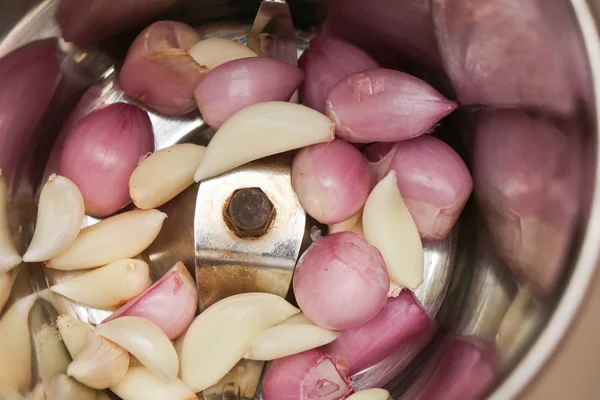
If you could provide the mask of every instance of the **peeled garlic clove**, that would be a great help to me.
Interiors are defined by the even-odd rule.
[[[86,347],[89,341],[94,339],[94,329],[88,324],[76,318],[69,315],[62,315],[57,318],[57,326],[62,339],[72,358],[76,358]]]
[[[0,313],[4,306],[10,297],[12,286],[17,275],[12,272],[0,272]]]
[[[46,396],[46,400],[97,400],[97,395],[96,391],[83,385],[80,383],[64,374],[60,374],[53,377],[47,385],[45,390]]]
[[[296,354],[322,346],[332,342],[337,338],[336,332],[328,330],[312,324],[286,324],[275,326],[262,331],[253,337],[243,358],[255,360],[268,361]]]
[[[63,270],[88,269],[108,264],[118,260],[134,257],[139,254],[149,246],[157,236],[167,215],[157,210],[138,210],[122,213],[106,219],[81,231],[74,243],[62,254],[46,262],[48,267]]]
[[[147,288],[149,279],[149,265],[143,261],[135,259],[124,259],[64,281],[51,287],[51,291],[90,307],[105,309],[115,309],[140,294]]]
[[[370,194],[364,207],[362,220],[365,237],[367,241],[379,250],[385,262],[390,279],[400,286],[411,289],[416,289],[422,283],[424,276],[424,260],[423,249],[419,234],[414,221],[403,200],[396,183],[396,174],[393,170],[377,184]]]
[[[398,297],[401,292],[403,288],[399,285],[392,281],[390,281],[390,288],[388,293],[388,297]]]
[[[67,374],[88,387],[96,389],[105,389],[115,384],[126,374],[129,364],[129,355],[126,350],[107,339],[95,335],[90,340],[84,350],[77,355],[74,360],[68,367]]]
[[[391,397],[388,391],[384,389],[380,389],[372,389],[362,390],[355,393],[346,399],[348,400],[391,400]]]
[[[6,387],[0,387],[0,399],[5,400],[24,400],[24,397],[17,391],[13,389]],[[39,400],[37,399],[29,399],[29,398],[26,400]]]
[[[6,182],[1,169],[0,170],[0,272],[8,271],[21,263],[21,257],[16,250],[12,241],[10,232],[8,226],[7,210],[8,196],[8,191]]]
[[[109,389],[123,400],[188,400],[197,399],[196,394],[189,389],[181,380],[176,379],[167,383],[162,381],[149,371],[143,367],[132,367],[121,380]]]
[[[43,382],[38,382],[30,394],[27,396],[27,400],[47,400],[51,399],[47,397],[45,393],[45,389],[43,384],[41,383]],[[9,400],[7,399],[2,399],[5,400]],[[0,398],[2,398],[1,394]]]
[[[194,175],[203,157],[206,147],[189,143],[176,145],[157,151],[142,161],[132,174],[129,183],[130,195],[137,208],[148,209],[159,207],[172,199],[194,183]]]
[[[34,234],[30,245],[22,260],[26,262],[36,262],[48,260],[64,252],[75,240],[81,229],[85,212],[85,207],[83,197],[77,186],[67,178],[53,174],[42,189],[39,202],[37,220]]]
[[[125,349],[134,356],[152,373],[165,382],[170,382],[177,378],[179,367],[179,362],[177,354],[171,342],[164,332],[156,325],[150,321],[140,317],[129,316],[125,316],[100,325],[96,329],[96,335],[104,337],[114,342]]]
[[[0,387],[5,386],[17,390],[24,390],[30,387],[31,381],[31,364],[32,352],[29,332],[28,319],[29,313],[32,307],[38,298],[37,294],[35,293],[20,299],[9,308],[6,311],[0,320]]]
[[[318,143],[328,142],[334,139],[334,123],[323,115],[307,107],[297,104],[286,102],[264,102],[247,107],[238,112],[226,121],[217,132],[207,147],[206,152],[196,172],[195,177],[196,182],[213,177],[241,165],[254,160]]]
[[[314,323],[307,318],[304,313],[300,312],[300,313],[294,315],[280,323],[279,325],[289,325],[314,324]]]
[[[348,219],[344,221],[334,224],[329,224],[329,234],[337,233],[339,232],[350,231],[356,224],[362,216],[362,210],[361,210]]]
[[[199,65],[204,66],[211,70],[224,63],[238,59],[250,57],[257,57],[259,56],[247,47],[231,40],[219,38],[209,38],[196,43],[188,52]]]
[[[48,385],[54,376],[66,373],[67,368],[72,360],[66,348],[61,339],[57,328],[49,325],[43,325],[36,336],[37,346],[37,351],[39,362],[39,371],[41,380],[44,385]]]
[[[181,355],[182,380],[196,393],[201,391],[218,382],[243,356],[252,338],[260,331],[279,323],[300,311],[282,298],[273,294],[261,293],[246,293],[226,298],[212,305],[196,318],[185,335],[182,346]]]

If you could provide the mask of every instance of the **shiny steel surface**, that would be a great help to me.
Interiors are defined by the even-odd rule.
[[[285,0],[265,0],[261,4],[254,22],[250,30],[247,45],[250,48],[260,55],[273,57],[292,64],[297,64],[297,51],[296,36],[289,7]]]

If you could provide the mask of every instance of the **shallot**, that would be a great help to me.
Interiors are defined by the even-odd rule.
[[[362,208],[368,196],[370,189],[370,176],[368,166],[365,158],[354,146],[339,139],[328,143],[318,144],[301,149],[295,156],[292,166],[292,185],[304,210],[311,216],[321,223],[328,224],[339,223],[352,217]]]
[[[372,187],[383,178],[385,174],[381,175],[383,171],[387,172],[393,156],[395,153],[395,148],[399,142],[396,143],[392,142],[377,142],[379,143],[374,143],[365,148],[363,152],[367,160],[372,179]]]
[[[35,231],[28,249],[22,260],[26,262],[36,262],[48,260],[64,252],[74,241],[81,229],[85,213],[85,208],[83,196],[77,186],[67,178],[52,174],[41,192]]]
[[[195,181],[198,182],[218,175],[248,162],[271,155],[284,152],[319,143],[328,142],[334,140],[334,124],[325,116],[307,107],[297,104],[286,102],[265,102],[246,107],[232,116],[217,132],[208,145],[206,152],[195,175]]]
[[[411,75],[398,71],[386,69],[375,69],[352,74],[336,85],[326,98],[325,113],[336,122],[336,135],[348,141],[357,143],[382,142],[392,142],[412,138],[426,133],[440,120],[452,112],[457,107],[456,103],[445,98],[427,83]]]
[[[331,400],[339,400],[344,398],[352,392],[347,374],[347,365],[339,360],[330,358],[326,353],[319,349],[309,351],[276,360],[271,363],[263,379],[263,400],[299,400],[308,399]]]
[[[166,115],[180,115],[187,114],[197,108],[194,99],[194,88],[208,70],[205,66],[198,64],[188,52],[202,37],[191,27],[181,22],[169,21],[158,21],[151,25],[139,34],[129,49],[119,75],[119,86],[124,92]]]
[[[149,277],[149,266],[144,261],[133,259],[123,259],[102,267],[66,280],[51,287],[51,291],[90,307],[105,309],[115,309],[138,295],[147,288]]]
[[[254,57],[259,56],[247,47],[234,41],[221,38],[209,38],[200,41],[193,46],[188,52],[199,65],[206,67],[209,71],[227,62],[243,58]]]
[[[92,112],[78,122],[65,141],[60,160],[59,174],[73,181],[81,191],[85,200],[86,212],[93,217],[104,217],[114,213],[130,203],[128,182],[131,174],[137,166],[140,158],[155,149],[151,123],[147,113],[134,105],[123,103],[116,103]]]
[[[154,323],[166,333],[169,339],[173,340],[180,336],[191,324],[198,306],[198,291],[194,280],[183,263],[179,262],[156,282],[142,293],[105,319],[104,323],[123,316],[133,316],[142,317]]]
[[[153,210],[138,210],[122,213],[106,219],[82,230],[73,244],[62,254],[46,262],[48,267],[63,270],[86,269],[97,267],[116,261],[138,255],[150,245],[158,235],[167,215],[159,211]]]
[[[296,299],[301,309],[308,318],[319,326],[329,329],[342,330],[359,326],[376,316],[386,302],[389,286],[389,280],[384,261],[375,247],[371,246],[357,234],[352,232],[343,232],[326,236],[311,245],[298,262],[294,275],[293,286]]]
[[[115,384],[110,387],[111,391],[124,400],[188,400],[197,399],[197,397],[181,380],[177,379],[167,382],[162,381],[144,367],[130,367],[125,376]]]
[[[341,81],[349,75],[356,72],[377,68],[378,64],[366,52],[350,43],[337,39],[325,37],[319,37],[311,40],[309,46],[299,59],[299,65],[305,72],[305,79],[301,88],[302,103],[320,112],[324,112],[325,102],[328,95],[337,83]]]
[[[13,243],[8,223],[8,190],[6,181],[0,168],[0,273],[4,273],[10,270],[20,264],[22,260]]]
[[[195,97],[199,109],[205,122],[214,128],[219,128],[231,116],[242,109],[253,104],[270,101],[288,101],[302,81],[304,76],[303,70],[286,62],[267,57],[254,57],[240,59],[228,62],[217,67],[208,73],[200,82],[196,88]]]

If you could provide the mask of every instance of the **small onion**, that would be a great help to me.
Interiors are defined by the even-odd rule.
[[[385,304],[390,285],[386,268],[383,259],[378,251],[357,234],[353,232],[340,232],[325,237],[312,244],[299,260],[294,274],[293,287],[296,300],[306,316],[316,324],[327,329],[342,330],[359,326],[376,316]]]
[[[292,184],[301,204],[307,213],[320,222],[326,224],[334,224],[349,219],[361,209],[367,199],[370,189],[370,176],[368,166],[364,156],[353,146],[342,140],[337,139],[332,142],[310,146],[302,149],[296,154],[292,166]]]
[[[141,24],[168,10],[178,0],[129,0],[125,1],[101,0],[61,0],[59,4],[56,17],[64,39],[70,41],[90,41],[109,37]]]
[[[428,330],[431,324],[430,320],[418,301],[410,291],[404,289],[398,297],[388,299],[386,306],[372,320],[361,326],[343,331],[335,341],[326,346],[325,351],[333,357],[341,357],[347,362],[350,368],[349,373],[353,375],[380,362],[391,354],[396,352]]]
[[[129,177],[136,168],[141,157],[154,150],[152,126],[148,115],[136,106],[123,103],[115,103],[93,112],[78,122],[66,140],[60,161],[60,175],[67,177],[77,185],[83,194],[87,213],[95,217],[104,217],[114,213],[130,203],[129,190]]]
[[[251,57],[231,61],[221,65],[209,72],[200,82],[195,91],[195,98],[203,118],[211,127],[218,128],[231,116],[241,109],[256,103],[271,101],[288,101],[302,81],[304,74],[302,70],[291,64],[268,57]]]
[[[196,104],[194,100],[194,88],[208,70],[194,61],[188,52],[201,38],[193,28],[183,23],[171,21],[159,21],[151,25],[139,34],[129,49],[119,75],[119,85],[122,90],[160,112],[167,115],[181,115],[186,114],[196,109]]]
[[[335,85],[350,74],[379,67],[377,62],[361,49],[345,41],[331,38],[321,37],[310,40],[309,48],[302,55],[299,60],[299,66],[306,72],[306,77],[301,89],[302,103],[318,111],[323,113],[326,97]]]
[[[347,366],[338,360],[329,358],[326,353],[319,348],[276,360],[271,363],[263,379],[263,400],[302,400],[306,399],[335,400],[343,399],[350,394],[352,390],[349,385],[349,380],[347,376]]]
[[[386,69],[375,69],[369,71],[354,73],[336,85],[326,98],[325,113],[337,123],[336,135],[351,142],[366,143],[375,141],[390,142],[412,138],[428,132],[440,120],[449,114],[457,107],[456,103],[445,98],[427,83],[411,75],[398,71]]]

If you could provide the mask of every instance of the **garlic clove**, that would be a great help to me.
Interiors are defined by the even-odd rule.
[[[155,152],[141,162],[131,175],[129,183],[130,195],[136,206],[141,209],[150,209],[158,207],[172,199],[194,183],[194,175],[204,154],[206,147],[189,143],[175,145]]]
[[[88,324],[76,318],[69,315],[62,315],[57,318],[57,327],[61,337],[68,351],[72,358],[76,358],[86,347],[89,341],[94,340],[94,329]]]
[[[94,400],[111,400],[111,399],[108,394],[104,391],[97,391],[96,394],[96,399]]]
[[[109,389],[123,400],[194,400],[198,399],[195,393],[190,390],[181,380],[176,379],[166,383],[158,378],[144,367],[132,367],[121,380]]]
[[[0,387],[0,399],[5,400],[24,400],[24,398],[17,390],[7,387]],[[39,400],[37,399],[29,399],[29,398],[26,400]]]
[[[31,383],[32,353],[28,321],[29,312],[38,298],[37,294],[34,293],[20,299],[11,306],[4,314],[0,320],[0,387],[4,386],[18,391],[28,389]]]
[[[115,309],[140,294],[148,287],[149,275],[149,265],[143,261],[135,259],[124,259],[112,263],[105,266],[69,279],[51,287],[51,291],[90,307],[105,309]]]
[[[334,139],[335,124],[327,117],[307,107],[297,104],[285,102],[265,102],[252,105],[241,110],[228,119],[221,127],[210,142],[195,175],[196,182],[219,175],[245,163],[268,156],[296,149],[318,143],[328,142]]]
[[[22,260],[21,257],[15,248],[12,240],[8,225],[8,215],[7,211],[8,199],[8,190],[6,182],[1,169],[0,170],[0,272],[5,272],[20,264]]]
[[[12,286],[17,275],[11,271],[6,272],[0,272],[0,313],[10,297]]]
[[[357,223],[362,216],[362,210],[348,219],[339,223],[329,225],[329,234],[337,233],[339,232],[350,231]]]
[[[394,297],[394,298],[399,296],[403,288],[399,285],[392,281],[390,281],[390,288],[388,293],[388,297]]]
[[[51,399],[47,397],[45,393],[45,388],[42,382],[38,382],[34,388],[31,392],[27,397],[27,400],[49,400]],[[4,399],[0,394],[0,396],[3,400],[7,400],[8,399]]]
[[[64,374],[60,374],[53,377],[46,387],[45,391],[47,400],[97,400],[97,392],[94,390],[85,386]]]
[[[362,390],[355,393],[348,397],[346,400],[391,400],[391,396],[387,390],[383,389],[375,388],[377,389],[372,389]]]
[[[96,335],[104,337],[114,342],[125,349],[134,356],[152,373],[165,382],[170,382],[177,378],[179,367],[179,362],[177,354],[171,342],[164,332],[156,325],[150,321],[141,317],[129,316],[124,316],[100,325],[96,329]]]
[[[186,333],[182,343],[181,356],[182,380],[196,393],[209,387],[216,383],[231,370],[243,356],[252,338],[260,331],[279,323],[300,311],[282,298],[273,294],[263,293],[245,293],[226,298],[212,305],[196,318]]]
[[[285,320],[278,325],[306,324],[313,325],[315,324],[307,318],[304,313],[300,312],[300,313],[294,315]]]
[[[292,355],[313,349],[327,344],[337,339],[337,333],[320,327],[313,324],[285,324],[272,327],[262,331],[253,337],[248,348],[243,358],[255,360],[268,361]]]
[[[393,170],[377,184],[369,196],[364,207],[362,220],[365,237],[368,242],[379,250],[385,262],[390,279],[402,287],[413,289],[419,287],[424,278],[424,257],[422,243],[414,221],[403,200],[397,185],[396,174]]]
[[[106,219],[81,231],[74,243],[62,254],[46,262],[48,267],[63,270],[88,269],[108,264],[118,260],[134,257],[139,254],[149,246],[157,236],[167,215],[157,210],[137,210],[122,213]]]
[[[129,364],[129,355],[127,351],[109,340],[99,336],[93,335],[88,342],[87,346],[79,353],[68,367],[67,374],[86,386],[95,389],[105,389],[117,383],[126,374]]]
[[[188,52],[197,63],[202,66],[206,66],[210,71],[218,66],[227,62],[242,58],[253,57],[257,57],[259,56],[247,47],[234,41],[221,38],[208,38],[196,43]]]
[[[39,371],[41,380],[44,385],[48,386],[52,378],[61,374],[65,374],[69,365],[72,360],[67,350],[60,337],[59,331],[55,326],[43,325],[36,336],[37,348],[37,352],[39,363]]]
[[[85,207],[83,197],[78,187],[71,181],[64,177],[52,174],[42,189],[39,202],[37,220],[34,234],[30,245],[22,260],[26,262],[36,262],[48,260],[64,252],[75,240],[81,229],[85,213]]]

